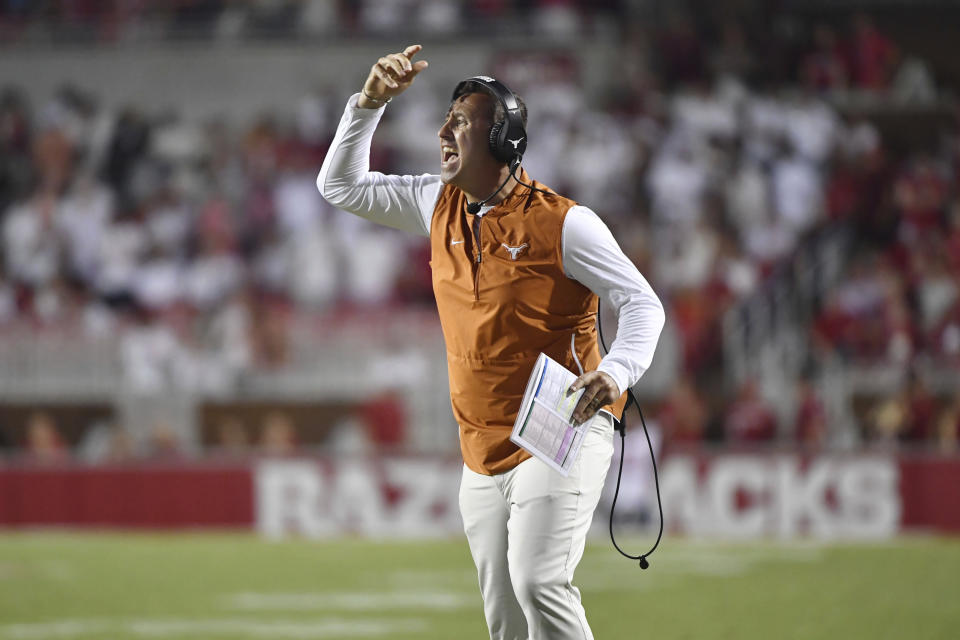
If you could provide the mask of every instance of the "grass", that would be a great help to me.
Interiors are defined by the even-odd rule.
[[[207,640],[221,638],[389,638],[393,640],[465,640],[487,638],[473,567],[464,541],[375,542],[355,540],[269,542],[242,534],[130,534],[12,533],[0,535],[0,640],[90,638]],[[645,571],[618,556],[602,538],[590,544],[577,576],[595,635],[599,640],[670,639],[943,639],[960,637],[960,539],[916,538],[869,544],[708,543],[667,538]]]

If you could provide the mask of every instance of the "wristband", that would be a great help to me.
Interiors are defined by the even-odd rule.
[[[370,101],[376,103],[380,105],[384,105],[392,101],[393,97],[388,97],[385,99],[379,99],[374,97],[370,95],[366,92],[365,88],[361,88],[361,92],[364,97]]]

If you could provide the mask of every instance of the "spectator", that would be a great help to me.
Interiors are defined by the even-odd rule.
[[[103,249],[103,240],[107,227],[114,216],[114,198],[112,192],[104,185],[98,182],[90,169],[85,167],[77,172],[72,185],[62,200],[57,212],[56,226],[64,251],[63,260],[66,272],[72,277],[84,282],[92,282],[97,274]]]
[[[181,459],[184,455],[184,451],[181,436],[171,423],[165,420],[159,420],[151,426],[148,436],[146,451],[147,455],[151,460],[160,461],[175,461]]]
[[[286,413],[279,411],[272,411],[264,417],[261,428],[259,445],[261,453],[270,456],[284,456],[294,454],[297,448],[297,440],[296,429],[291,419]]]
[[[682,85],[694,83],[703,79],[705,68],[705,54],[702,47],[702,41],[696,31],[694,23],[691,17],[679,10],[673,9],[667,17],[666,26],[659,35],[656,49],[660,54],[661,75],[670,86]]]
[[[127,462],[136,459],[135,447],[129,431],[123,425],[107,422],[101,422],[93,425],[85,434],[79,448],[79,456],[85,463],[94,464],[114,464]]]
[[[67,445],[53,417],[47,412],[38,411],[31,414],[28,418],[26,426],[25,451],[30,460],[43,464],[57,464],[67,462],[70,458],[70,453]]]
[[[911,371],[908,377],[906,387],[903,393],[904,397],[903,405],[907,408],[899,435],[901,440],[913,444],[926,442],[934,439],[936,403],[921,375]]]
[[[57,193],[47,190],[38,190],[27,200],[15,205],[8,211],[3,219],[3,253],[6,259],[5,270],[11,280],[25,288],[27,292],[50,283],[57,275],[59,270],[60,248],[54,231],[56,222],[58,204]]]
[[[824,208],[823,189],[819,172],[815,164],[801,155],[798,150],[793,149],[776,160],[771,172],[771,181],[773,204],[779,222],[783,224],[793,238],[799,238],[816,224],[822,217]]]
[[[398,393],[387,390],[362,405],[359,410],[360,417],[365,424],[368,432],[370,441],[378,448],[386,450],[400,448],[406,440],[407,420],[403,403]]]
[[[31,139],[31,116],[28,101],[23,93],[13,88],[0,87],[0,212],[6,211],[12,203],[26,195],[35,170],[30,157]]]
[[[661,427],[665,446],[697,444],[704,441],[708,417],[707,407],[696,388],[692,380],[688,375],[684,375],[672,388],[657,415],[657,420]]]
[[[225,416],[217,421],[216,428],[216,437],[214,445],[218,454],[234,458],[247,456],[250,452],[250,445],[249,436],[245,427],[241,420],[232,416]]]
[[[797,380],[796,389],[796,403],[797,407],[793,427],[793,435],[797,443],[806,447],[819,448],[827,444],[828,433],[826,409],[815,387],[812,375],[804,372]]]
[[[115,124],[112,138],[108,144],[104,161],[103,178],[118,197],[121,209],[128,209],[136,204],[136,199],[131,178],[149,150],[151,132],[149,124],[144,116],[134,108],[129,107],[122,111]]]
[[[801,69],[801,80],[805,87],[813,93],[822,93],[847,87],[849,79],[849,72],[835,31],[829,25],[819,24],[814,28],[813,43],[813,49],[804,59]]]
[[[847,58],[847,65],[850,70],[853,87],[875,91],[885,90],[888,86],[898,60],[898,52],[894,43],[877,28],[873,20],[866,13],[856,13],[851,22],[851,33],[846,44]]]
[[[192,377],[181,375],[188,372],[183,347],[172,327],[162,322],[156,313],[144,307],[135,307],[131,314],[132,324],[122,336],[120,348],[121,354],[121,363],[124,373],[123,378],[131,393],[146,395],[157,395],[175,388],[193,388]]]
[[[960,442],[960,394],[956,394],[953,398],[948,401],[938,416],[936,424],[936,447],[942,454],[953,454],[958,451]]]
[[[888,396],[882,396],[875,401],[866,416],[863,427],[863,440],[872,444],[888,448],[895,447],[897,444],[906,424],[908,410],[902,393]]]
[[[948,204],[949,186],[944,170],[934,159],[922,153],[909,161],[896,178],[894,186],[894,197],[901,214],[901,220],[898,232],[901,241],[909,246],[921,241],[923,236],[939,232],[946,213]]]
[[[732,18],[724,21],[721,27],[721,41],[710,57],[710,65],[716,75],[731,75],[746,79],[751,77],[757,66],[756,52],[751,49],[746,30],[739,20]]]
[[[759,386],[756,380],[746,380],[738,391],[736,397],[727,410],[724,422],[725,441],[732,444],[746,444],[771,442],[776,435],[776,419],[772,411],[766,402],[761,396]]]
[[[253,364],[254,350],[248,294],[241,290],[234,293],[217,306],[202,313],[198,321],[198,329],[193,351],[193,363],[197,370],[197,388],[207,394],[215,395],[228,394],[239,388],[243,378]]]

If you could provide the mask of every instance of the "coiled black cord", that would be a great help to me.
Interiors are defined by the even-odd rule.
[[[624,417],[632,402],[636,405],[650,453],[656,490],[659,519],[659,530],[655,543],[646,553],[635,556],[627,553],[616,542],[613,529],[614,513],[620,486],[625,455],[625,429],[622,421],[618,422],[615,427],[621,437],[621,453],[616,486],[609,517],[609,534],[613,545],[620,554],[629,559],[639,561],[639,566],[644,570],[649,567],[648,557],[656,550],[662,538],[664,522],[657,467],[654,452],[649,434],[640,406],[635,397],[631,388],[627,388],[628,400],[624,408]],[[600,305],[598,301],[598,326],[600,342],[606,354],[608,350],[603,335],[602,321],[600,315]]]

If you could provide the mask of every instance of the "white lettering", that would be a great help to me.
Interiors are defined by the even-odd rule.
[[[840,458],[825,456],[814,458],[805,466],[795,456],[723,455],[706,458],[702,464],[692,457],[675,455],[662,465],[661,486],[666,530],[683,534],[752,538],[775,535],[785,539],[806,535],[824,538],[839,536],[881,538],[897,534],[901,515],[897,461],[887,458]],[[269,538],[292,534],[317,537],[353,532],[369,536],[411,537],[453,535],[463,532],[456,498],[461,466],[448,461],[425,458],[401,458],[329,463],[322,461],[265,461],[257,466],[255,483],[257,529]]]
[[[762,459],[744,456],[732,456],[717,459],[712,466],[707,489],[709,497],[710,511],[713,515],[716,532],[723,536],[740,537],[757,537],[763,533],[768,516],[766,506],[766,493],[770,483],[770,474]],[[748,504],[738,506],[737,501],[741,498]]]
[[[880,538],[896,535],[901,517],[898,468],[895,460],[883,458],[844,458],[825,456],[814,458],[805,467],[798,456],[784,456],[772,459],[762,456],[731,455],[708,458],[703,473],[698,472],[696,459],[686,456],[678,456],[668,459],[662,468],[661,485],[665,524],[668,530],[683,534],[751,538],[775,535],[784,539],[807,535],[822,539],[835,537]]]
[[[386,506],[384,492],[378,477],[371,465],[361,462],[338,465],[335,474],[335,485],[331,496],[329,516],[339,530],[359,533],[367,535],[382,535],[386,528]]]
[[[775,519],[778,535],[783,538],[791,538],[799,534],[807,533],[822,537],[831,537],[835,532],[835,516],[831,512],[826,501],[827,489],[833,475],[830,462],[826,460],[817,460],[811,463],[805,472],[800,470],[798,458],[780,458],[776,466]]]
[[[696,465],[693,459],[685,456],[677,456],[669,459],[663,468],[660,480],[661,498],[664,514],[665,530],[675,530],[693,534],[698,533],[705,524],[703,516],[702,500],[698,488]]]
[[[394,535],[401,536],[446,535],[463,531],[459,513],[458,502],[459,477],[451,478],[451,466],[434,461],[413,460],[394,460],[387,464],[388,483],[401,491],[402,499],[398,500],[394,510],[391,528]]]
[[[462,532],[457,497],[460,475],[460,465],[425,459],[383,459],[379,461],[355,461],[331,464],[327,475],[321,463],[298,461],[270,461],[259,464],[256,470],[256,526],[261,533],[269,537],[298,534],[310,537],[319,537],[350,532],[370,536],[443,536]]]
[[[901,506],[899,494],[899,469],[893,460],[881,458],[863,458],[847,461],[840,471],[837,486],[838,496],[843,516],[843,533],[852,537],[883,538],[896,535],[901,515]]]
[[[310,537],[316,537],[333,532],[323,517],[324,483],[317,464],[312,462],[266,461],[257,466],[255,476],[257,530],[269,537],[279,537],[294,532]]]

